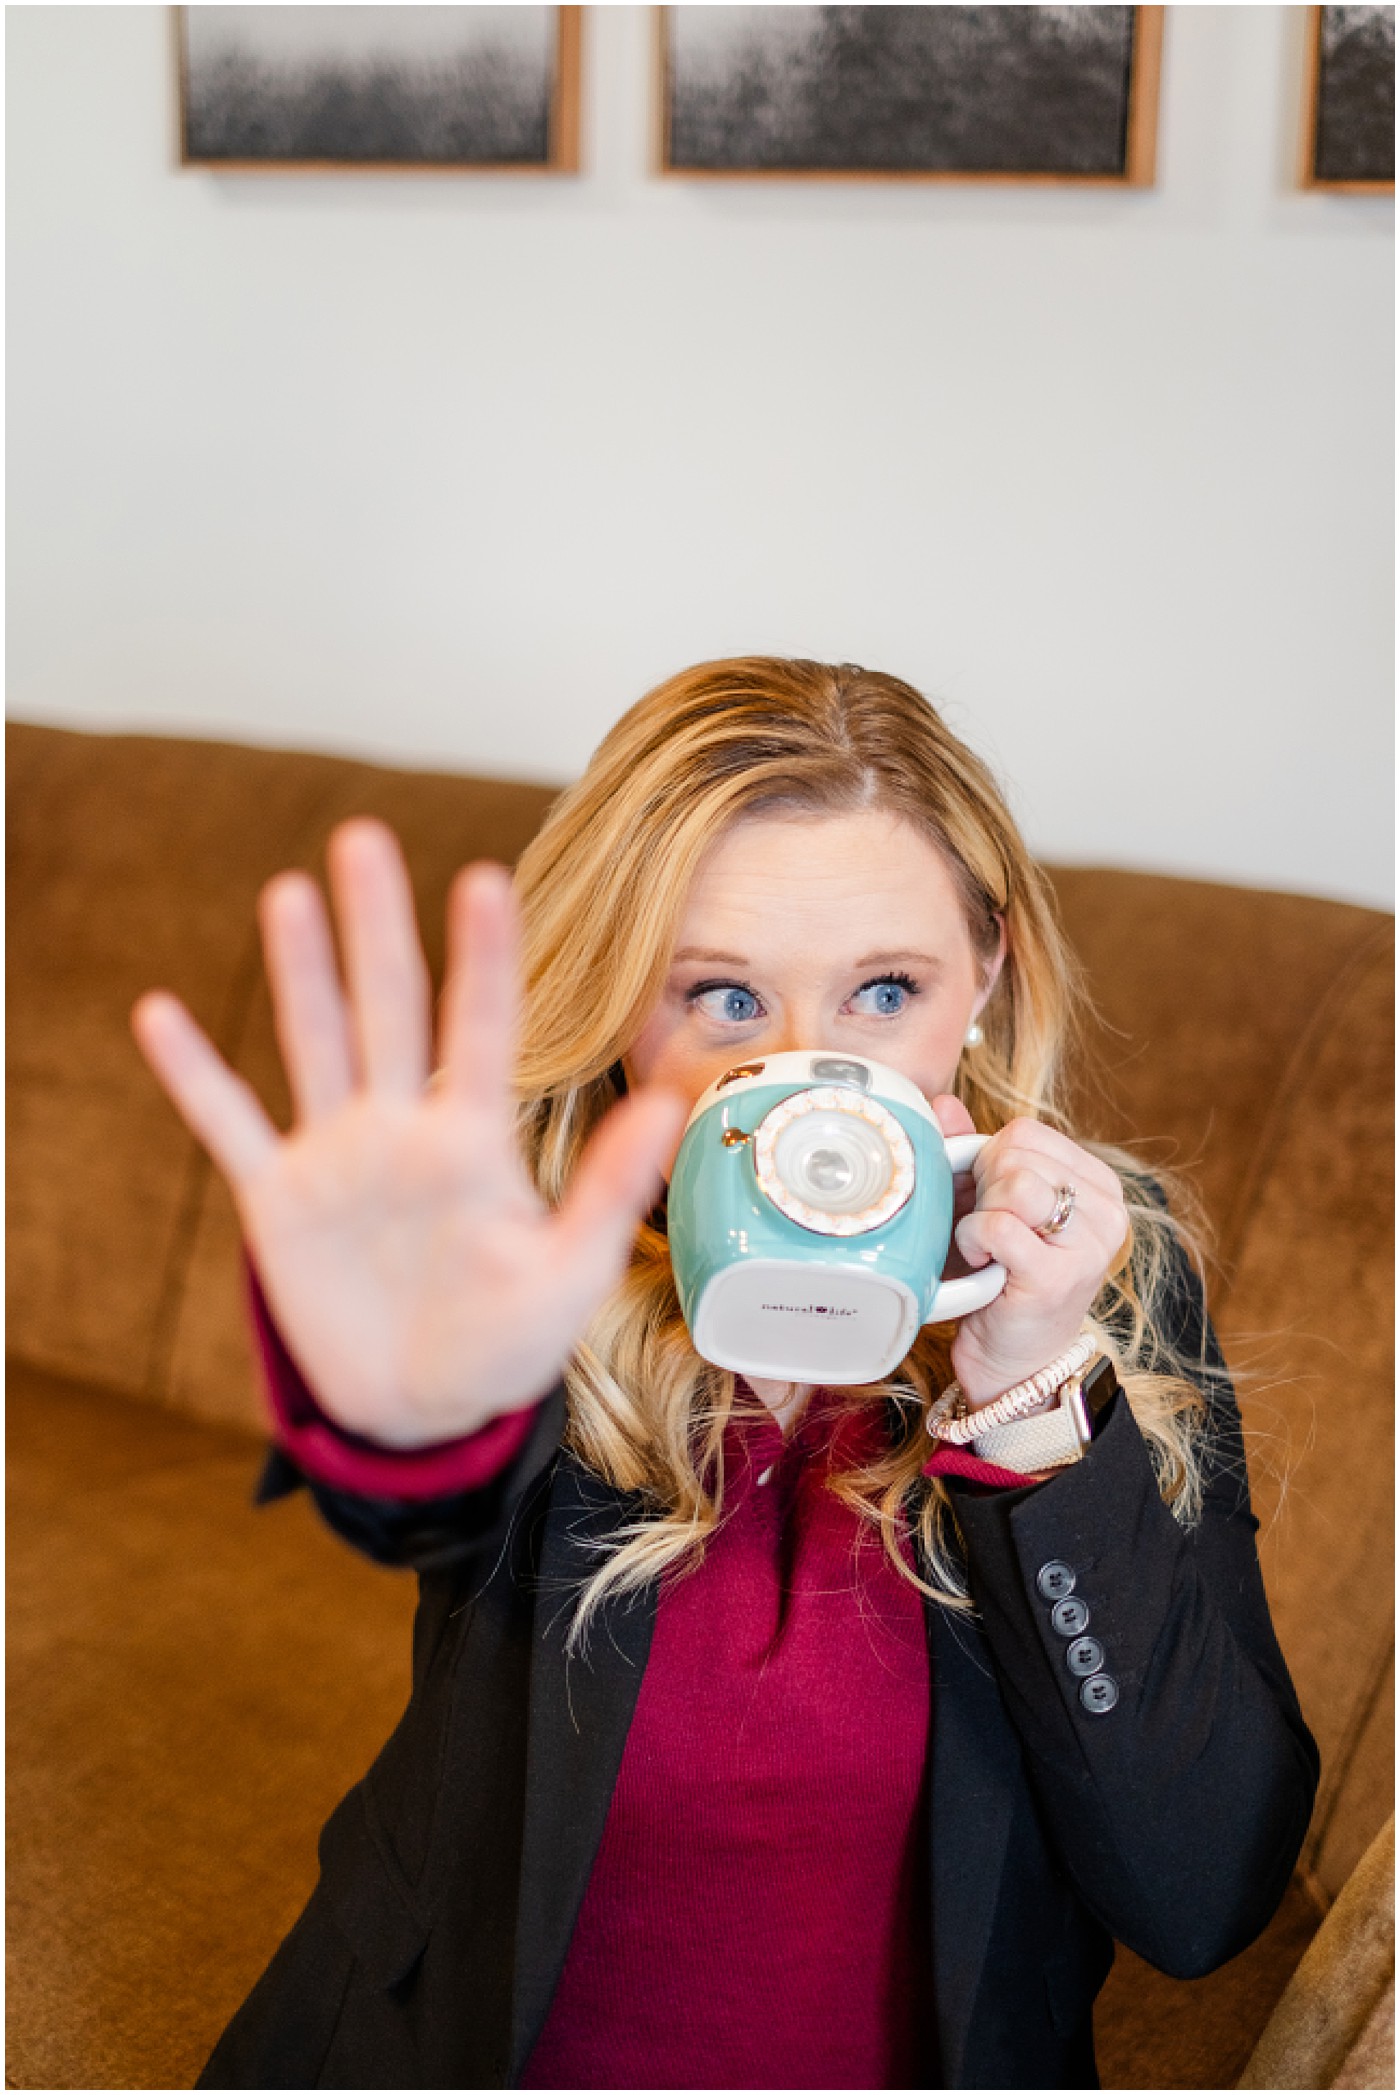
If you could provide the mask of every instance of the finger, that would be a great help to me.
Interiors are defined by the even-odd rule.
[[[612,1109],[589,1141],[568,1194],[555,1219],[555,1240],[566,1265],[572,1265],[580,1295],[601,1295],[624,1266],[639,1221],[660,1194],[665,1164],[675,1151],[689,1111],[685,1100],[675,1093],[654,1089],[637,1092]]]
[[[453,882],[448,905],[448,963],[442,1006],[441,1052],[445,1087],[479,1105],[489,1117],[505,1124],[512,1111],[511,1084],[519,1022],[518,911],[510,874],[503,866],[482,862],[465,869]]]
[[[367,818],[341,824],[329,839],[328,864],[345,959],[353,1033],[362,1077],[370,1089],[383,1095],[404,1098],[420,1094],[428,1074],[430,981],[419,941],[411,886],[398,842],[384,825]]]
[[[978,1186],[977,1208],[988,1212],[1000,1210],[1014,1214],[1034,1231],[1038,1231],[1053,1215],[1057,1202],[1057,1191],[1042,1173],[1007,1159],[991,1178],[985,1179]]]
[[[1058,1131],[1042,1122],[1020,1117],[1006,1124],[979,1154],[973,1165],[974,1174],[980,1179],[995,1168],[1002,1153],[1011,1149],[1024,1149],[1044,1158],[1053,1183],[1071,1182],[1080,1187],[1094,1185],[1107,1194],[1121,1196],[1121,1186],[1116,1173],[1108,1166]]]
[[[966,1105],[953,1094],[939,1094],[929,1102],[944,1137],[956,1137],[976,1132],[975,1123]]]
[[[1022,1151],[1003,1158],[1001,1168],[978,1188],[978,1207],[988,1211],[1000,1209],[1013,1213],[1056,1251],[1092,1249],[1106,1261],[1124,1233],[1121,1201],[1109,1202],[1094,1186],[1076,1188],[1068,1217],[1060,1229],[1047,1236],[1046,1226],[1054,1218],[1066,1180],[1053,1185],[1046,1175],[1044,1159],[1026,1161],[1032,1153]]]
[[[978,1270],[992,1259],[1006,1267],[1010,1282],[1033,1285],[1052,1276],[1055,1256],[1041,1238],[1013,1212],[999,1208],[987,1210],[979,1209],[956,1224],[954,1235],[959,1250],[970,1267]]]
[[[298,1117],[305,1122],[332,1111],[351,1094],[354,1078],[349,1024],[325,908],[315,882],[301,873],[284,873],[267,884],[259,900],[259,914],[277,1037]]]
[[[1019,1174],[1033,1175],[1052,1190],[1052,1197],[1063,1187],[1073,1187],[1078,1203],[1092,1204],[1098,1213],[1111,1206],[1120,1213],[1124,1213],[1121,1191],[1115,1178],[1106,1189],[1078,1168],[1079,1160],[1054,1156],[1043,1150],[1026,1146],[1011,1146],[998,1149],[980,1172],[980,1186],[984,1189],[997,1180]]]
[[[132,1030],[143,1055],[187,1125],[235,1188],[254,1174],[277,1147],[279,1136],[249,1086],[229,1068],[207,1037],[178,1000],[165,992],[151,992],[139,999],[131,1015]]]

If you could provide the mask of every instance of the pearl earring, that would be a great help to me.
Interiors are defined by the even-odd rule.
[[[973,1020],[969,1025],[965,1034],[965,1044],[970,1047],[980,1045],[984,1037],[983,1030],[977,1021]]]

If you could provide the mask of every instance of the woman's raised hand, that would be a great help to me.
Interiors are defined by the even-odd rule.
[[[284,1137],[175,997],[152,991],[134,1007],[133,1032],[158,1079],[230,1184],[250,1252],[280,1331],[322,1408],[343,1427],[393,1446],[414,1447],[465,1433],[539,1398],[555,1382],[586,1323],[623,1272],[638,1219],[653,1201],[685,1120],[685,1101],[666,1091],[642,1091],[614,1107],[589,1142],[564,1203],[552,1214],[536,1194],[517,1147],[511,1082],[518,1017],[517,926],[513,890],[505,868],[478,863],[457,876],[449,901],[447,977],[442,1002],[437,1083],[426,1089],[432,1058],[431,992],[402,854],[388,829],[364,818],[343,824],[329,839],[328,866],[347,979],[342,987],[321,891],[305,873],[279,874],[262,893],[259,915],[279,1041],[296,1113]]]

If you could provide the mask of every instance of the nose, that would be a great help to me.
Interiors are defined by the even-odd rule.
[[[787,1002],[771,1043],[767,1043],[767,1051],[773,1053],[818,1049],[833,1045],[827,1037],[829,1027],[823,1016],[820,1001],[813,998]]]

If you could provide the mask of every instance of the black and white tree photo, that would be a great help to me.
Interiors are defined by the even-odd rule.
[[[187,6],[181,12],[184,159],[199,163],[534,167],[569,164],[556,132],[561,82],[561,18],[577,11],[547,6],[252,6]]]
[[[1157,12],[1125,6],[691,6],[665,8],[666,165],[675,172],[836,172],[1126,178],[1137,16]]]
[[[1395,163],[1395,9],[1393,5],[1323,6],[1318,9],[1317,85],[1312,154],[1312,179],[1322,183],[1393,184]]]

